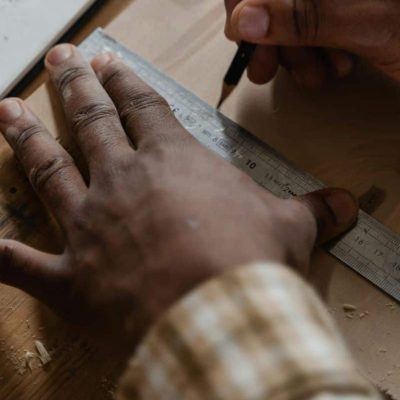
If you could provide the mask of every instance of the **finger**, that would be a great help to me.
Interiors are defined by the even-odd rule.
[[[235,8],[242,0],[225,0],[225,6],[227,15],[225,27],[225,34],[228,39],[232,39],[233,31],[232,32],[231,21],[231,17],[233,12]]]
[[[46,58],[46,66],[61,98],[66,117],[87,162],[91,173],[107,166],[124,152],[130,150],[128,141],[113,103],[99,82],[89,64],[74,46],[67,44],[57,46],[50,51]]]
[[[41,252],[23,244],[12,240],[0,240],[0,282],[20,289],[39,299],[44,300],[48,296],[66,280],[67,274],[61,267],[60,256],[53,255]]]
[[[132,69],[111,54],[104,54],[95,58],[92,62],[92,67],[96,72],[99,79],[115,104],[121,118],[126,131],[134,144],[138,147],[147,144],[153,145],[157,143],[170,142],[183,137],[189,137],[178,122],[165,99],[156,92],[145,83],[134,73]]]
[[[344,5],[328,0],[243,0],[236,7],[232,13],[231,20],[231,27],[234,40],[245,40],[261,44],[299,46],[311,46],[341,48],[354,53],[363,52],[367,48],[374,47],[378,48],[388,42],[387,24],[396,24],[394,16],[390,13],[393,3],[374,0],[366,2],[350,0]]]
[[[358,212],[358,205],[357,201],[348,191],[340,189],[333,189],[331,188],[318,191],[299,197],[291,201],[299,201],[308,208],[315,220],[317,228],[317,234],[316,243],[324,243],[336,237],[351,228],[357,220]]]
[[[327,64],[326,60],[321,55],[319,49],[303,47],[295,47],[291,46],[289,47],[284,47],[280,49],[280,60],[283,66],[289,70],[295,79],[300,85],[308,88],[314,90],[320,89],[326,82],[331,75],[330,70],[331,66]]]
[[[225,0],[225,6],[227,14],[229,20],[235,8],[242,0]]]
[[[248,67],[248,76],[250,80],[254,83],[259,84],[264,84],[268,82],[274,78],[277,72],[279,64],[278,63],[278,52],[276,47],[272,46],[257,46],[256,50],[250,63]]]
[[[7,99],[0,103],[0,129],[20,161],[34,189],[63,227],[67,222],[69,217],[77,208],[86,192],[87,188],[81,175],[72,158],[49,133],[44,126],[23,101],[16,99]]]

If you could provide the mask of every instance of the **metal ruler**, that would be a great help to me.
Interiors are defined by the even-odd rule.
[[[110,51],[116,53],[130,65],[141,78],[166,98],[175,114],[185,128],[202,144],[251,176],[257,183],[277,196],[286,198],[307,193],[325,187],[320,181],[299,169],[266,144],[256,139],[248,132],[171,79],[159,71],[153,66],[98,29],[81,44],[81,49],[89,60],[99,53]],[[400,235],[396,234],[362,211],[360,211],[357,225],[327,249],[330,253],[400,302]]]

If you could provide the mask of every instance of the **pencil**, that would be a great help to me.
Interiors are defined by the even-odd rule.
[[[246,42],[242,42],[239,47],[237,52],[224,78],[220,99],[216,108],[219,109],[236,87],[240,81],[251,59],[257,45]]]

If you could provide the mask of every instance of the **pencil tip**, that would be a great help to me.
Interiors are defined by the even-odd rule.
[[[235,86],[228,85],[224,83],[223,86],[220,99],[217,105],[217,110],[220,110],[221,107],[225,101],[229,96],[232,92],[234,90]]]

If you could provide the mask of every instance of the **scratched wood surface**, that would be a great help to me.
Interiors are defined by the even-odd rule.
[[[269,85],[259,88],[245,81],[225,106],[225,113],[274,147],[301,167],[330,185],[348,188],[363,200],[374,216],[400,233],[400,184],[400,137],[399,88],[361,67],[354,78],[318,94],[306,93],[282,73]],[[0,377],[0,399],[101,399],[109,396],[117,371],[118,360],[104,354],[87,340],[83,340],[73,328],[62,322],[33,300],[13,289],[0,287]],[[107,26],[107,32],[150,61],[211,104],[215,104],[219,94],[221,78],[236,48],[223,38],[224,9],[221,0],[136,0]],[[363,372],[378,384],[400,399],[400,349],[396,335],[400,327],[400,309],[392,300],[321,250],[314,258],[311,277],[320,290]],[[31,193],[7,146],[1,146],[0,189],[0,235],[26,240],[43,248],[57,248],[52,226],[48,224],[46,216]],[[55,101],[51,86],[47,84],[33,93],[28,101],[55,134],[63,130],[63,119]],[[53,353],[53,360],[47,369],[35,366],[33,372],[17,373],[24,350],[33,350],[34,337],[40,338]],[[354,304],[358,309],[352,314],[343,312],[343,303]],[[114,5],[128,3],[115,1]]]

